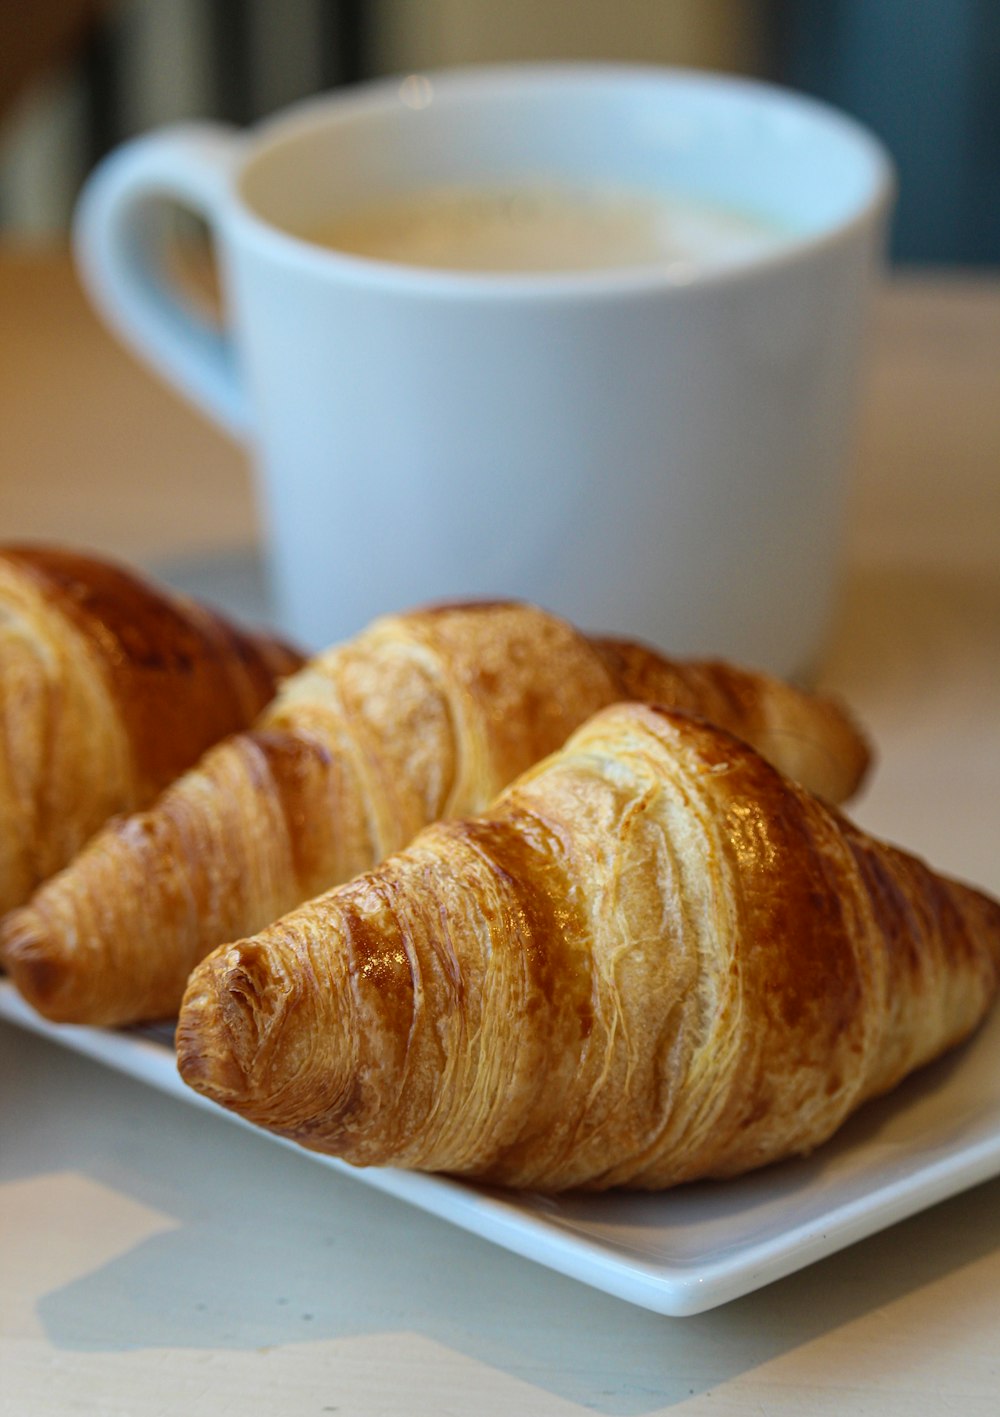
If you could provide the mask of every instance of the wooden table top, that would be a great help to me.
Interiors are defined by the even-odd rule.
[[[0,1415],[41,1417],[73,1411],[104,1414],[410,1413],[655,1414],[995,1414],[1000,1386],[1000,1180],[988,1182],[761,1291],[693,1319],[664,1319],[543,1269],[5,1024],[0,1028]],[[936,865],[1000,894],[1000,280],[926,277],[892,281],[880,303],[851,518],[844,595],[821,680],[851,700],[877,742],[879,766],[855,814],[863,825],[926,856]],[[131,361],[88,313],[63,252],[0,252],[0,418],[0,536],[86,543],[239,601],[252,581],[258,528],[246,458]]]

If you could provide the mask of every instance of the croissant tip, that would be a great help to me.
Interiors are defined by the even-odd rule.
[[[77,1017],[74,1005],[78,998],[77,977],[70,960],[53,952],[47,932],[39,926],[32,912],[22,909],[10,912],[0,926],[0,963],[10,976],[20,994],[42,1016],[54,1022],[76,1022]]]
[[[192,973],[180,1012],[176,1035],[177,1065],[182,1079],[195,1090],[224,1105],[236,1106],[252,1090],[253,1076],[264,1035],[264,1023],[258,1010],[259,992],[250,963],[239,946],[230,946],[210,956]]]
[[[350,1032],[341,1019],[337,991],[331,988],[318,1002],[324,1023],[317,1022],[315,981],[305,983],[300,965],[288,968],[265,936],[218,948],[193,971],[182,1005],[175,1034],[178,1071],[183,1081],[202,1096],[256,1124],[308,1145],[318,1124],[324,1134],[343,1125],[358,1110],[357,1077],[352,1067]],[[317,1034],[324,1036],[324,1046],[315,1050]]]

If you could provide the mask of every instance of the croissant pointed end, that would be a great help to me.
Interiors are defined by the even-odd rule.
[[[959,885],[955,888],[960,894],[960,908],[965,917],[969,931],[973,937],[985,943],[991,957],[995,973],[995,986],[1000,986],[1000,901],[972,887]]]
[[[189,1086],[222,1105],[238,1109],[251,1090],[264,1031],[260,1008],[261,992],[250,961],[245,960],[240,946],[231,946],[210,956],[192,973],[181,1009],[176,1036],[177,1059],[180,1075]]]
[[[312,969],[306,941],[296,935],[287,920],[256,937],[217,949],[193,971],[175,1031],[178,1067],[182,1079],[197,1092],[251,1122],[312,1149],[353,1158],[355,1149],[369,1159],[354,1133],[366,1134],[380,1106],[379,1087],[364,1087],[358,1053],[364,1044],[343,982],[324,974],[322,985]]]
[[[0,961],[22,996],[42,1016],[54,1022],[78,1022],[81,988],[87,982],[81,979],[73,957],[54,947],[48,930],[34,911],[26,908],[13,911],[6,916],[0,929]]]

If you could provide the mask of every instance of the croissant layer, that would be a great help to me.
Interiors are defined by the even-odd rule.
[[[354,640],[322,654],[289,680],[254,728],[215,747],[144,814],[114,821],[67,870],[6,922],[0,940],[9,970],[28,999],[51,1019],[112,1024],[175,1014],[189,970],[216,945],[256,932],[296,905],[371,867],[435,820],[481,812],[515,776],[561,745],[588,716],[617,700],[644,697],[700,712],[748,739],[792,773],[834,799],[855,788],[868,761],[864,741],[839,705],[759,674],[716,663],[675,663],[640,645],[588,639],[562,620],[528,605],[499,603],[446,607],[382,619]]]
[[[246,634],[198,604],[159,588],[128,570],[101,559],[57,548],[0,547],[0,810],[5,824],[0,844],[0,913],[25,900],[38,883],[67,863],[83,844],[112,814],[142,807],[217,740],[250,724],[274,693],[278,676],[297,670],[302,658],[270,637]]]
[[[284,1137],[360,1165],[383,1164],[455,1173],[519,1188],[660,1188],[700,1177],[728,1176],[817,1147],[859,1106],[969,1035],[995,996],[1000,970],[1000,905],[861,832],[725,731],[675,711],[628,703],[599,713],[557,753],[522,777],[479,817],[435,824],[377,869],[302,906],[254,937],[214,951],[192,974],[177,1029],[179,1066],[185,1080],[208,1097]]]

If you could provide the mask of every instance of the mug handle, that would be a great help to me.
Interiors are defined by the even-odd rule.
[[[109,326],[168,382],[236,439],[245,440],[250,428],[249,404],[231,336],[196,311],[167,273],[163,242],[154,219],[156,206],[166,200],[194,210],[216,235],[233,191],[233,175],[243,147],[239,130],[221,124],[201,123],[174,126],[129,141],[104,160],[87,180],[74,215],[73,238],[75,261],[86,291]]]

